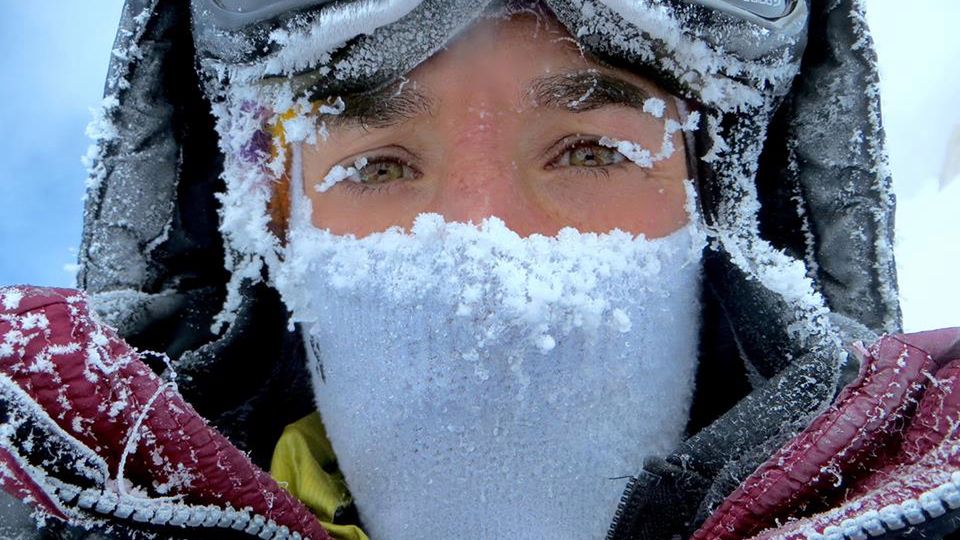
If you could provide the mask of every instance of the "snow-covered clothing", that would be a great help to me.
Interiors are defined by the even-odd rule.
[[[0,354],[0,391],[6,428],[0,434],[0,455],[4,488],[55,521],[66,520],[80,529],[59,532],[70,537],[88,528],[118,539],[158,533],[161,537],[244,538],[329,538],[309,511],[205,421],[176,391],[175,378],[165,382],[146,365],[151,356],[134,351],[89,312],[84,293],[68,290],[13,287],[0,289],[0,330],[5,338]],[[960,347],[960,328],[917,334],[888,336],[857,352],[861,357],[861,372],[809,426],[756,469],[719,506],[691,537],[700,539],[775,538],[865,538],[902,533],[937,538],[955,529],[960,500]],[[363,539],[360,530],[348,524],[346,489],[315,415],[289,426],[284,453],[302,455],[275,458],[274,469],[300,494],[336,538]],[[653,519],[631,520],[621,514],[612,538],[664,538],[655,530],[684,510],[668,507]],[[9,538],[32,538],[33,522],[9,507],[0,530]],[[314,470],[316,476],[305,481],[297,467]],[[696,471],[688,470],[684,478],[695,490]],[[661,491],[658,496],[682,499],[684,494]],[[649,498],[651,491],[640,493],[634,488],[629,495]],[[646,475],[662,472],[651,463]],[[810,515],[780,527],[778,522]]]
[[[115,531],[122,538],[133,537],[138,528],[147,531],[154,525],[212,528],[238,528],[254,534],[270,528],[288,527],[307,538],[327,539],[325,531],[309,512],[222,435],[210,427],[176,391],[175,382],[157,376],[139,354],[90,314],[86,298],[80,291],[60,289],[3,288],[0,327],[4,339],[0,380],[4,418],[0,450],[4,487],[15,496],[36,505],[38,512],[83,527],[106,526],[104,533],[112,532],[104,516],[113,516],[127,522]],[[6,519],[4,539],[26,534],[13,528]]]
[[[209,30],[202,1],[188,3],[171,0],[128,0],[123,13],[91,169],[79,279],[99,317],[138,350],[161,351],[171,363],[150,361],[157,372],[176,373],[176,389],[197,415],[157,381],[110,331],[91,332],[71,352],[63,334],[88,323],[75,293],[25,289],[3,290],[0,407],[30,421],[0,434],[3,483],[50,513],[125,538],[141,527],[170,535],[213,537],[231,524],[270,539],[294,530],[303,537],[323,538],[298,502],[277,493],[263,474],[282,429],[313,411],[301,337],[287,329],[287,310],[268,281],[280,240],[265,233],[280,144],[270,135],[279,115],[298,107],[296,89],[307,67],[327,96],[380,85],[409,71],[492,5],[484,0],[443,0],[328,3],[291,14],[270,31],[247,34]],[[705,121],[689,143],[712,242],[705,256],[700,364],[688,438],[670,455],[650,460],[630,479],[608,538],[747,538],[772,528],[769,538],[896,536],[902,532],[941,534],[957,526],[958,493],[953,362],[958,355],[955,330],[915,337],[894,336],[900,325],[892,251],[893,200],[883,154],[875,62],[860,0],[796,2],[797,10],[779,29],[683,0],[546,0],[558,19],[589,52],[652,74],[697,106]],[[158,437],[166,418],[158,406],[198,427],[203,417],[225,438],[219,447],[245,478],[212,494],[202,458],[211,446],[194,440],[178,455],[149,451],[178,436]],[[69,416],[56,387],[77,376],[111,396],[99,402],[64,396],[83,413]],[[114,439],[141,423],[150,427],[129,451]],[[57,308],[70,320],[51,330],[37,316]],[[142,384],[153,393],[123,406],[125,394]],[[264,83],[278,80],[282,86],[263,103]],[[859,366],[851,347],[859,339],[868,345]],[[787,520],[826,511],[830,512],[776,529]],[[115,377],[114,363],[133,371],[127,379]],[[148,505],[141,514],[127,513],[126,503]],[[10,517],[22,509],[9,501]]]

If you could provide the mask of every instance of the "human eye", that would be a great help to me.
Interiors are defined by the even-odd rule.
[[[553,169],[569,167],[590,169],[608,167],[624,162],[627,158],[614,147],[603,144],[599,138],[586,138],[577,136],[572,138],[565,138],[555,145],[554,156],[546,168]]]
[[[334,166],[322,181],[315,187],[316,191],[321,193],[331,189],[336,185],[343,184],[342,188],[359,193],[378,192],[404,185],[409,181],[416,180],[422,176],[406,152],[398,149],[385,149],[376,153],[356,156],[343,163]]]
[[[393,157],[384,156],[378,157],[365,158],[365,164],[356,169],[355,178],[356,182],[364,185],[373,186],[404,180],[411,180],[419,177],[419,173],[409,164],[397,158]]]

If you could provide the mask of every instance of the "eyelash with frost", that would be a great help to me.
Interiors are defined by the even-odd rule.
[[[350,179],[358,175],[360,170],[367,165],[368,161],[366,157],[361,157],[351,166],[346,168],[340,165],[334,166],[324,178],[323,182],[313,188],[319,193],[325,192],[341,181]]]
[[[676,149],[673,143],[673,135],[679,131],[695,131],[699,125],[700,116],[698,112],[692,112],[683,124],[673,119],[667,119],[664,123],[664,134],[659,152],[655,155],[649,150],[637,143],[630,141],[614,139],[609,137],[603,137],[598,141],[600,145],[615,149],[635,164],[643,168],[652,168],[655,163],[671,157]],[[644,110],[659,118],[664,113],[662,100],[657,100],[661,104],[651,103],[657,98],[651,98],[644,103]]]
[[[666,110],[666,104],[664,100],[654,97],[652,97],[645,100],[643,106],[643,111],[652,115],[657,118],[662,118]]]

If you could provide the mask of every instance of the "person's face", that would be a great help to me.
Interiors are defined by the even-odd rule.
[[[552,235],[568,225],[582,232],[607,232],[616,228],[651,238],[665,236],[686,224],[686,163],[682,136],[674,134],[675,153],[649,168],[640,167],[600,141],[601,137],[634,142],[655,153],[661,148],[665,119],[678,117],[674,99],[651,81],[631,73],[603,66],[583,56],[568,34],[552,21],[527,15],[481,23],[410,73],[407,79],[375,95],[348,98],[344,114],[323,118],[330,135],[302,148],[304,188],[312,203],[313,224],[337,234],[367,235],[397,225],[408,229],[420,213],[438,213],[447,221],[476,222],[495,215],[521,236],[537,233]],[[325,192],[316,191],[333,166],[351,167],[363,157],[367,162],[350,181],[341,181]],[[641,110],[647,97],[661,98],[667,105],[662,119]]]

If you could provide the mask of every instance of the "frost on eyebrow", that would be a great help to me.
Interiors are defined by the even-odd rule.
[[[328,117],[322,116],[329,127],[358,126],[365,128],[383,128],[402,123],[431,112],[435,101],[424,92],[418,89],[416,83],[404,78],[396,83],[377,90],[350,94],[342,97],[344,106],[335,114]],[[313,96],[311,101],[323,101],[329,98]]]
[[[699,112],[691,112],[683,124],[672,118],[666,119],[664,123],[664,131],[660,150],[655,154],[650,150],[635,142],[604,137],[600,139],[599,144],[615,149],[637,165],[643,168],[652,168],[658,162],[670,158],[676,150],[673,141],[673,135],[680,131],[688,132],[696,130],[699,126],[700,116]],[[661,116],[664,112],[665,102],[656,98],[649,98],[644,104],[644,110],[651,109],[651,114],[655,115],[658,110]]]
[[[651,97],[645,90],[621,78],[594,70],[551,75],[535,79],[528,88],[528,95],[535,106],[558,108],[579,112],[587,111],[610,105],[620,105],[643,110],[644,103]]]

